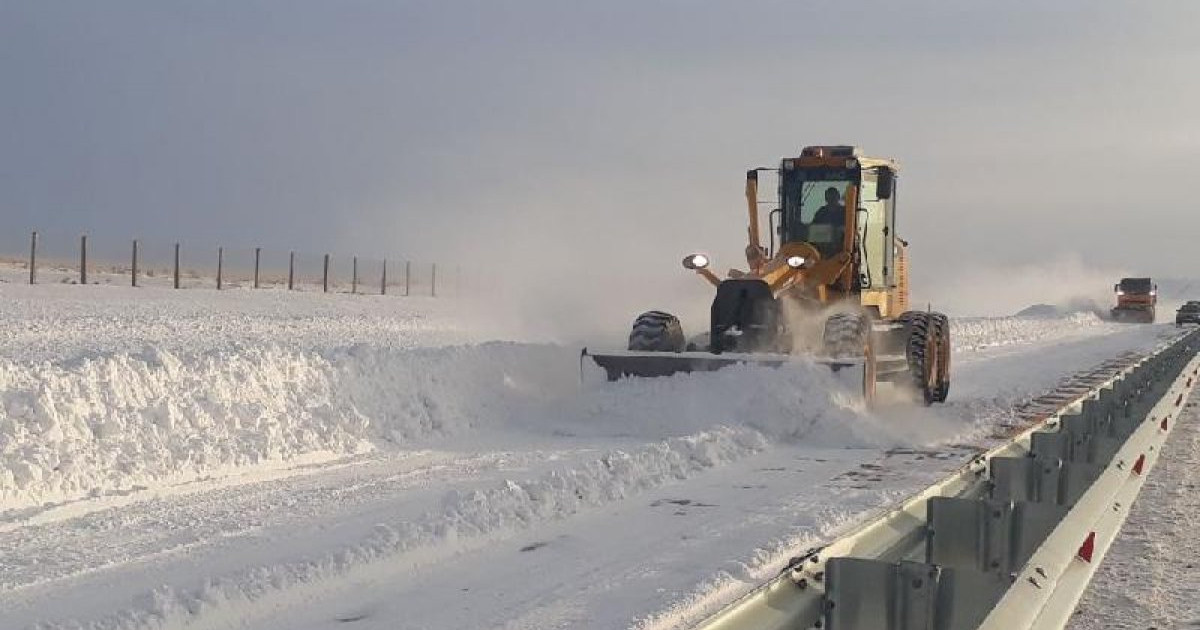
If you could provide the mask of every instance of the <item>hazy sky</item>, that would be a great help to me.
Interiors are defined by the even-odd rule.
[[[901,161],[900,233],[912,243],[917,297],[956,303],[972,290],[1011,289],[1013,280],[1047,287],[1060,277],[1111,288],[1110,272],[1186,275],[1196,266],[1200,215],[1190,187],[1200,166],[1199,4],[1195,2],[710,2],[373,2],[357,1],[91,2],[0,0],[0,251],[20,251],[29,229],[121,242],[128,238],[409,256],[426,260],[463,257],[496,273],[570,284],[577,297],[627,286],[704,287],[677,268],[683,253],[706,249],[722,267],[739,264],[746,220],[741,198],[744,168],[771,164],[811,143],[852,143]]]

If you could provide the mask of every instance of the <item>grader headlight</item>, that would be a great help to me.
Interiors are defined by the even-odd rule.
[[[694,270],[699,270],[707,268],[710,263],[709,257],[704,254],[696,253],[688,256],[683,259],[682,264],[685,269]]]
[[[790,267],[794,269],[799,269],[803,267],[807,260],[802,256],[794,255],[786,258],[786,264]]]

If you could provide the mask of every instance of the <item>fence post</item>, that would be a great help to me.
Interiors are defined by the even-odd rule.
[[[405,295],[406,297],[410,296],[411,282],[411,261],[406,261],[405,266]]]
[[[222,290],[223,258],[223,247],[218,247],[218,263],[216,279],[216,286],[217,290]]]
[[[174,258],[173,283],[174,289],[180,289],[180,243],[176,242],[174,246]]]
[[[36,256],[38,239],[38,235],[37,231],[33,231],[31,237],[29,272],[29,284],[32,285],[36,283]]]
[[[261,248],[256,246],[255,251],[254,276],[253,286],[255,290],[260,288],[260,262]]]
[[[431,297],[437,297],[437,263],[432,263],[431,272]]]
[[[387,260],[383,258],[382,265],[381,294],[382,295],[386,295],[387,281]]]
[[[323,271],[323,292],[326,293],[328,292],[329,284],[329,276],[330,258],[329,254],[324,254]]]
[[[293,290],[294,286],[294,272],[295,254],[293,250],[289,254],[288,291]]]
[[[80,256],[80,284],[87,285],[87,234],[81,235]]]
[[[357,294],[358,277],[358,273],[357,256],[352,256],[352,294]]]
[[[138,287],[138,240],[134,239],[132,243],[132,253],[131,276],[131,287]]]

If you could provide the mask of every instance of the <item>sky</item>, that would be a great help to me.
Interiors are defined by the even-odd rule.
[[[238,0],[201,2],[0,0],[0,253],[21,253],[30,230],[41,230],[48,247],[63,247],[82,231],[116,251],[131,238],[203,248],[219,245],[451,261],[557,318],[583,308],[600,318],[623,317],[636,303],[703,313],[709,288],[678,267],[684,253],[708,251],[721,269],[743,265],[746,221],[742,190],[746,168],[773,165],[810,144],[848,144],[900,161],[899,232],[912,246],[914,298],[960,313],[984,314],[1086,292],[1106,299],[1116,275],[1188,275],[1200,222],[1189,187],[1200,164],[1198,4],[1190,1],[936,2],[533,2]]]

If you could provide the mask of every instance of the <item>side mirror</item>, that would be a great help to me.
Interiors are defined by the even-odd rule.
[[[877,198],[883,200],[891,198],[894,191],[894,173],[892,169],[887,167],[880,167],[878,171],[877,182]]]
[[[770,240],[770,247],[768,253],[768,257],[773,257],[775,252],[776,242],[776,236],[782,241],[783,234],[782,215],[782,210],[777,208],[768,213]]]

